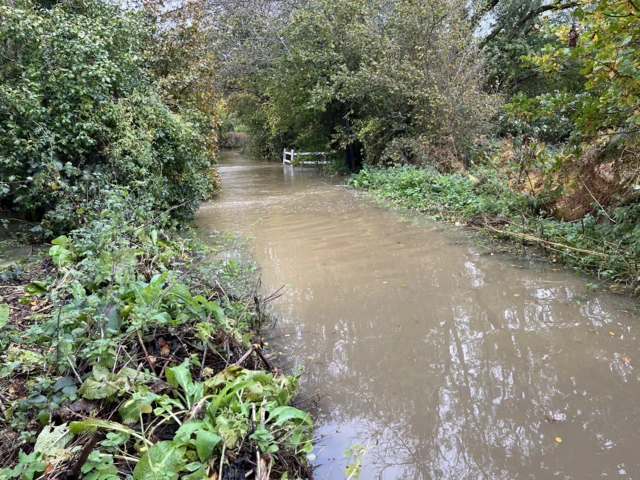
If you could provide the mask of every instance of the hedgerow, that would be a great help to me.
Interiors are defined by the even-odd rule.
[[[213,159],[202,131],[205,126],[201,116],[177,105],[172,109],[167,105],[149,67],[147,44],[153,41],[153,30],[141,14],[123,9],[116,4],[94,0],[79,2],[61,2],[47,10],[28,0],[20,0],[0,6],[0,161],[0,202],[19,216],[41,222],[33,232],[45,237],[65,232],[86,222],[87,203],[100,195],[101,190],[110,185],[137,185],[160,209],[173,208],[172,220],[176,224],[190,219],[198,206],[198,200],[211,194],[213,187],[210,174]]]

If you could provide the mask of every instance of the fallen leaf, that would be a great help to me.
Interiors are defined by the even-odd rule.
[[[267,342],[263,342],[264,347],[265,346],[269,346],[269,343]]]
[[[594,332],[597,330],[594,328],[589,328],[588,331],[590,332]]]
[[[313,356],[309,356],[307,357],[309,360],[313,360]]]
[[[628,356],[622,356],[621,359],[623,361],[626,363],[630,363],[631,362],[631,358]]]
[[[573,340],[579,343],[582,343],[582,340],[578,339],[573,338],[575,339]]]
[[[563,441],[561,437],[556,437],[555,440],[557,443],[562,443],[562,441]]]
[[[609,332],[610,335],[613,336],[616,334],[613,332]]]
[[[385,284],[389,283],[386,281],[381,282],[384,284]]]
[[[405,288],[408,286],[405,284],[400,284],[399,287],[401,288]]]
[[[519,295],[521,294],[515,294],[512,296],[517,297],[521,296]]]
[[[163,356],[169,355],[171,350],[169,346],[167,345],[163,345],[161,348],[161,352]]]

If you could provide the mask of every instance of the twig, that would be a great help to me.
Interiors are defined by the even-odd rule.
[[[546,246],[552,246],[570,250],[590,255],[596,255],[606,260],[610,258],[608,254],[572,247],[562,244],[541,239],[532,235],[515,232],[504,231],[495,228],[487,224],[483,227],[500,234],[503,235],[511,236],[525,240],[539,243]]]
[[[82,380],[80,376],[73,365],[69,357],[67,355],[66,358],[72,370],[76,376],[76,377],[81,385],[82,384]]]
[[[151,369],[151,371],[155,373],[154,365],[149,355],[145,346],[139,330],[136,330],[137,336],[142,349],[144,353],[146,359]]]
[[[208,343],[205,343],[204,351],[203,356],[201,368],[198,376],[198,380],[199,382],[202,378],[206,360],[208,348]]]
[[[241,366],[241,365],[251,354],[254,350],[256,348],[252,345],[246,353],[242,355],[242,356],[236,363],[235,361],[235,365]]]
[[[260,348],[256,348],[255,350],[257,354],[263,362],[267,367],[269,371],[273,371],[274,369],[272,365],[270,363],[264,356],[261,351]]]
[[[591,191],[580,175],[578,175],[578,177],[589,194],[598,205],[603,212],[610,221],[614,224],[618,223],[617,222],[611,218],[602,205],[596,198],[592,193]]]

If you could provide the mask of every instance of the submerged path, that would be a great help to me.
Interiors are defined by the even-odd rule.
[[[353,193],[317,176],[313,170],[253,162],[232,152],[221,161],[224,191],[216,201],[202,206],[197,219],[203,233],[213,229],[237,232],[254,238],[253,247],[268,291],[289,283],[287,293],[271,306],[280,319],[269,348],[283,353],[288,365],[307,365],[302,381],[302,398],[319,392],[319,435],[339,431],[323,439],[316,449],[319,479],[340,479],[346,462],[341,453],[354,441],[369,445],[360,479],[534,479],[640,478],[640,338],[640,317],[631,299],[587,292],[587,280],[551,265],[515,261],[511,255],[488,255],[485,248],[475,246],[461,229],[450,228],[417,216],[404,216],[358,201]]]

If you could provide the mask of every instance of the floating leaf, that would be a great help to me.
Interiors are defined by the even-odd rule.
[[[344,472],[348,479],[355,480],[357,480],[362,470],[362,468],[360,465],[350,464],[345,467]]]
[[[563,441],[561,437],[556,437],[555,440],[557,443],[562,443],[562,441]]]

